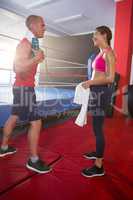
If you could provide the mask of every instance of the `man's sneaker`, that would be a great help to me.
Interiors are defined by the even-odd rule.
[[[81,174],[86,177],[89,178],[87,177],[92,177],[101,176],[105,175],[105,172],[103,166],[100,168],[95,165],[91,168],[89,168],[83,169],[83,170]]]
[[[17,149],[11,146],[7,146],[9,147],[5,150],[4,151],[1,147],[0,150],[0,157],[5,157],[5,156],[13,154],[17,152]]]
[[[29,159],[26,165],[27,168],[38,173],[47,173],[51,171],[53,169],[50,167],[41,160],[40,159],[34,163],[30,160],[32,159]]]
[[[96,152],[89,152],[91,153],[86,153],[82,156],[85,158],[91,160],[95,160],[96,158]]]

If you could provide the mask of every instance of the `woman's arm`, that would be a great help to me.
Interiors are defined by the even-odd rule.
[[[113,52],[114,51],[109,51],[106,55],[106,63],[109,69],[109,74],[105,77],[100,77],[93,80],[89,80],[83,83],[82,86],[86,89],[92,85],[99,85],[113,83],[115,75],[115,69],[116,61],[115,56]]]

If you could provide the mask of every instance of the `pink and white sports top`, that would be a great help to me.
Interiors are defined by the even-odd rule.
[[[105,54],[109,51],[113,49],[109,48],[106,48],[108,49],[104,49],[102,53],[100,52],[96,57],[92,64],[92,68],[96,70],[97,71],[102,72],[106,72],[107,71],[107,67],[106,62],[104,56],[103,58],[104,54]]]

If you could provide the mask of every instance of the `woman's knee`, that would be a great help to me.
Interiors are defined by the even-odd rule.
[[[96,137],[98,135],[98,131],[97,127],[93,125],[93,131]]]
[[[93,117],[93,130],[96,136],[101,135],[102,135],[103,129],[103,118],[96,116],[98,117]]]

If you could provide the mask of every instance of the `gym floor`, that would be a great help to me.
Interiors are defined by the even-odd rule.
[[[95,138],[92,129],[92,118],[88,115],[88,124],[83,128],[79,127],[74,123],[76,115],[74,109],[77,109],[72,104],[74,93],[73,86],[87,79],[87,71],[89,66],[86,66],[89,54],[94,51],[92,40],[92,33],[97,26],[108,25],[113,32],[112,48],[114,47],[117,60],[116,67],[116,71],[120,76],[119,89],[118,87],[116,106],[120,111],[125,110],[125,89],[130,83],[133,87],[133,50],[133,0],[105,0],[101,1],[97,0],[90,1],[86,0],[64,0],[60,1],[56,0],[41,0],[43,1],[27,0],[20,1],[14,0],[0,0],[0,17],[1,21],[0,32],[0,132],[0,144],[2,136],[1,130],[5,122],[10,114],[12,101],[12,88],[10,87],[14,78],[13,69],[10,60],[17,45],[26,30],[23,25],[26,17],[33,13],[46,18],[47,28],[47,33],[49,33],[42,44],[41,48],[45,51],[46,62],[41,67],[37,73],[37,82],[41,85],[49,86],[52,88],[39,88],[36,90],[38,101],[47,101],[56,107],[49,107],[42,104],[40,109],[51,116],[56,115],[56,123],[50,120],[50,125],[46,123],[42,129],[39,144],[40,157],[49,165],[54,169],[49,174],[38,174],[25,168],[29,152],[27,138],[27,126],[14,130],[20,133],[14,132],[12,144],[17,148],[17,153],[0,159],[0,200],[22,200],[26,199],[30,200],[90,200],[133,200],[133,120],[124,115],[126,113],[118,113],[111,118],[106,118],[104,129],[106,144],[104,160],[104,164],[106,175],[101,177],[86,178],[81,175],[81,169],[92,166],[94,161],[85,159],[83,153],[95,150]],[[58,118],[56,114],[60,114],[64,113],[63,117]],[[66,112],[72,112],[68,120]],[[59,91],[51,87],[60,86]],[[132,99],[130,96],[130,103],[132,111]],[[58,37],[53,41],[53,35]],[[54,104],[55,100],[57,104]]]
[[[53,199],[58,200],[79,200],[83,199],[86,200],[90,199],[125,200],[133,200],[133,192],[132,188],[133,182],[133,174],[132,170],[133,166],[133,147],[132,143],[133,139],[133,121],[124,117],[116,117],[112,119],[106,119],[105,128],[105,133],[107,143],[104,164],[105,164],[106,176],[99,178],[84,178],[80,173],[83,168],[91,166],[93,162],[83,158],[83,153],[90,150],[94,150],[95,144],[91,124],[91,117],[88,117],[88,124],[84,129],[77,127],[74,123],[75,118],[67,120],[66,122],[52,126],[42,130],[40,141],[40,150],[42,158],[50,165],[54,168],[51,173],[44,175],[40,175],[28,171],[24,165],[27,159],[28,149],[26,141],[26,133],[15,138],[13,142],[18,149],[18,153],[0,160],[0,200],[14,200],[23,199],[42,200],[46,199],[49,200]]]

